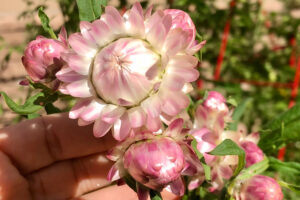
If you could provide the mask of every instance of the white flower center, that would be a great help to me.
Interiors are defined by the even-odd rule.
[[[91,76],[92,83],[98,96],[109,103],[125,106],[132,106],[136,105],[146,98],[158,80],[158,76],[160,71],[160,59],[159,55],[151,50],[151,46],[149,44],[142,40],[130,38],[121,38],[105,47],[96,55]]]

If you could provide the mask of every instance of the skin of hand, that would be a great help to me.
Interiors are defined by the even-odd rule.
[[[4,128],[0,130],[0,200],[88,200],[112,200],[116,199],[129,200],[136,200],[138,195],[126,185],[121,186],[113,185],[107,181],[106,177],[109,170],[113,163],[105,157],[106,151],[113,147],[116,143],[110,133],[101,138],[95,138],[92,133],[92,125],[82,127],[78,126],[76,120],[69,119],[66,113],[46,116],[26,121]],[[167,191],[162,192],[163,199],[170,200],[180,199]]]

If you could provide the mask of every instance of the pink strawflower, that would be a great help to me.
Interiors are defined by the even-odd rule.
[[[207,128],[211,130],[213,134],[218,135],[223,131],[227,121],[228,122],[231,121],[230,115],[231,113],[229,110],[228,106],[226,104],[226,100],[223,95],[215,91],[209,91],[207,97],[201,105],[199,105],[196,111],[195,118],[195,123],[194,123],[196,128]]]
[[[246,167],[248,167],[254,164],[263,160],[264,160],[264,154],[260,148],[254,143],[250,141],[243,141],[245,142],[241,142],[240,145],[244,150],[246,154]]]
[[[171,123],[167,129],[161,134],[156,135],[148,132],[141,132],[134,137],[129,137],[116,147],[109,153],[108,158],[116,162],[111,169],[108,175],[108,179],[111,181],[117,180],[129,174],[132,177],[140,184],[154,190],[159,191],[167,187],[175,194],[181,196],[183,195],[185,190],[182,175],[192,176],[201,172],[203,175],[203,170],[201,165],[194,152],[184,140],[187,133],[183,128],[183,119],[177,119]],[[138,192],[139,199],[147,199],[147,194],[140,194],[143,193],[147,193],[149,190],[142,190]]]
[[[61,55],[67,46],[63,41],[59,40],[49,39],[42,36],[37,36],[36,40],[31,41],[26,48],[22,60],[24,66],[29,76],[33,81],[37,82],[41,82],[48,83],[56,79],[55,73],[60,70],[64,63],[61,59]],[[60,36],[65,33],[65,29],[62,29]]]
[[[239,200],[282,200],[283,198],[283,194],[280,185],[272,178],[266,176],[260,175],[255,175],[244,183],[241,187],[240,194],[236,195],[236,199]]]
[[[198,62],[197,58],[193,56],[206,42],[190,46],[190,29],[174,25],[177,21],[172,19],[172,16],[160,10],[151,15],[151,7],[144,13],[140,4],[136,3],[122,17],[114,7],[107,6],[101,19],[90,22],[80,22],[80,33],[74,33],[69,38],[70,50],[62,55],[69,68],[64,68],[55,75],[65,83],[61,88],[61,92],[71,95],[80,99],[70,112],[70,118],[78,118],[79,125],[86,125],[94,122],[94,135],[102,138],[110,129],[117,140],[124,140],[129,134],[131,130],[145,126],[152,131],[158,131],[161,126],[161,115],[175,116],[188,106],[189,100],[185,93],[187,88],[191,88],[190,83],[198,79],[199,73],[195,68]]]

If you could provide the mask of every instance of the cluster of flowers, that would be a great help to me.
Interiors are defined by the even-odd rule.
[[[198,79],[199,73],[197,69],[198,59],[193,55],[204,46],[205,41],[199,43],[195,40],[196,34],[195,26],[188,14],[180,10],[169,9],[165,10],[159,10],[152,14],[151,6],[144,12],[140,4],[136,3],[122,17],[114,7],[107,6],[101,18],[91,23],[83,21],[80,24],[80,33],[74,33],[67,38],[66,30],[62,29],[58,40],[40,37],[29,43],[22,61],[31,79],[36,82],[42,82],[63,93],[78,98],[77,102],[70,112],[69,117],[73,119],[77,119],[80,126],[94,123],[93,132],[96,137],[102,137],[110,131],[119,144],[108,153],[108,158],[115,162],[108,175],[108,180],[117,181],[129,175],[137,182],[137,192],[140,199],[147,199],[149,189],[160,191],[165,188],[180,196],[184,195],[185,187],[183,176],[188,176],[188,189],[192,190],[201,185],[205,180],[204,170],[191,145],[192,137],[197,140],[197,148],[203,155],[207,164],[211,167],[212,177],[209,188],[209,192],[219,192],[224,186],[224,181],[231,178],[238,162],[237,156],[213,156],[208,153],[226,139],[231,139],[246,151],[246,168],[264,159],[264,154],[256,144],[259,139],[259,133],[247,134],[244,130],[232,131],[225,130],[226,123],[231,122],[231,111],[226,104],[226,100],[220,93],[211,91],[203,102],[196,110],[193,122],[185,111],[190,101],[187,95],[193,88],[190,83]],[[255,176],[240,186],[240,193],[236,194],[236,199],[246,200],[251,199],[283,199],[279,185],[271,178],[263,176]]]

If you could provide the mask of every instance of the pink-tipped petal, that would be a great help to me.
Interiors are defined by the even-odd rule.
[[[148,130],[149,128],[149,130],[154,132],[159,130],[161,128],[161,124],[162,125],[159,117],[153,118],[152,117],[148,115],[146,122],[146,126]]]
[[[128,20],[125,24],[126,29],[129,34],[133,36],[137,36],[143,38],[145,33],[145,29],[143,15],[140,15],[140,13],[137,8],[132,8],[129,14],[129,16]]]
[[[76,104],[73,107],[69,113],[69,118],[74,119],[78,118],[82,112],[86,107],[86,106],[90,104],[91,100],[92,99],[80,99],[82,100],[78,100]]]
[[[182,118],[178,118],[180,119],[177,119],[172,122],[171,123],[165,131],[165,134],[168,136],[176,138],[177,135],[180,134],[181,131],[183,127],[184,120]]]
[[[75,34],[70,35],[69,39],[69,43],[73,50],[80,55],[86,56],[89,57],[93,57],[97,51],[97,46],[93,43],[89,41],[82,37],[82,35],[78,33],[73,33]]]
[[[137,108],[132,108],[129,110],[128,111],[128,115],[130,123],[133,128],[137,128],[143,126],[141,125],[145,124],[146,119],[146,115],[144,111],[143,111],[141,107],[135,107]]]
[[[149,190],[146,188],[142,186],[138,183],[137,184],[137,191],[138,199],[141,200],[148,200],[149,196]]]
[[[121,107],[120,107],[113,105],[110,104],[110,105],[105,106],[102,111],[101,115],[101,119],[107,123],[112,124],[118,119],[122,116],[125,111],[125,108]]]
[[[87,80],[83,80],[76,81],[68,84],[66,87],[69,93],[70,94],[75,97],[79,97],[84,98],[93,96],[92,95],[92,94],[89,87]]]
[[[189,103],[189,98],[184,94],[180,92],[174,93],[176,92],[172,93],[171,93],[166,97],[164,105],[162,107],[162,111],[169,115],[173,116],[178,114],[182,109],[187,107]]]
[[[110,169],[107,176],[107,179],[112,182],[120,179],[121,178],[120,175],[118,167],[118,163],[115,163]]]
[[[113,130],[113,135],[116,140],[121,141],[123,140],[129,135],[130,131],[131,128],[129,119],[127,113],[125,113],[122,117],[115,122]]]
[[[87,58],[72,52],[68,52],[63,54],[62,55],[63,60],[67,62],[69,67],[76,72],[82,75],[88,75],[90,64],[91,59],[89,58]]]
[[[186,32],[185,32],[178,28],[174,29],[172,29],[168,34],[164,43],[163,50],[167,55],[172,56],[183,50],[187,47],[188,43],[188,42],[186,39]]]
[[[70,68],[62,68],[61,70],[56,73],[56,77],[61,81],[68,83],[84,79],[86,77],[74,71]]]
[[[170,188],[173,194],[174,193],[175,195],[182,196],[183,196],[185,191],[185,187],[181,177],[178,178],[178,179],[174,181],[170,184]]]
[[[102,137],[108,133],[112,126],[112,124],[107,123],[103,121],[100,119],[99,119],[95,121],[93,128],[93,132],[95,137]]]
[[[190,48],[186,50],[189,55],[193,55],[197,52],[202,48],[205,46],[206,42],[206,40],[201,42],[200,43],[195,45],[196,46],[193,46]]]
[[[99,119],[100,114],[102,110],[105,105],[103,104],[101,104],[95,101],[93,101],[83,110],[84,111],[80,113],[80,118],[86,121],[95,121],[98,117]]]

